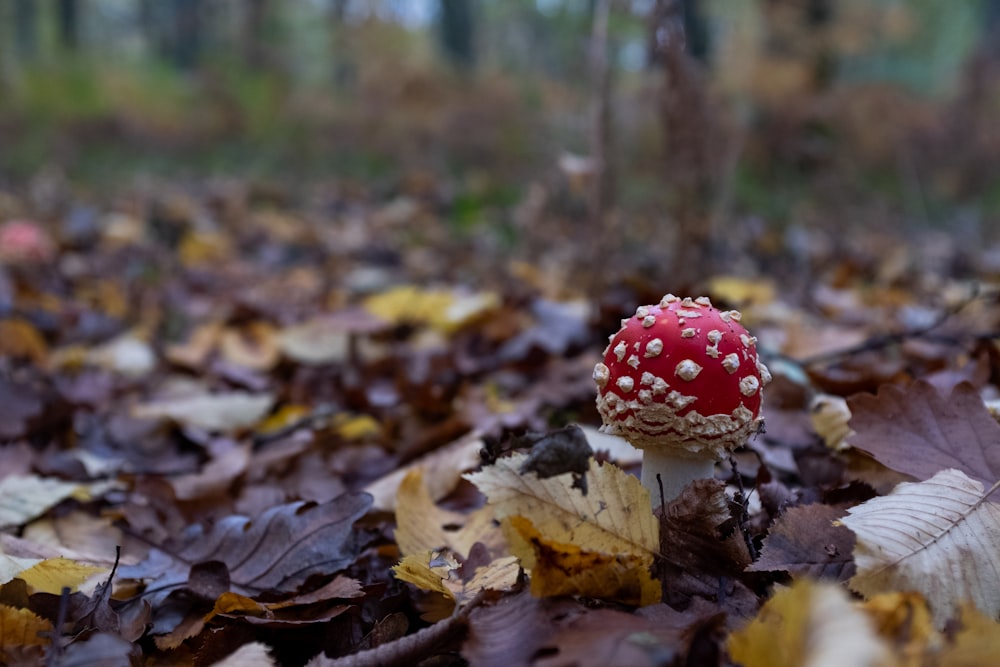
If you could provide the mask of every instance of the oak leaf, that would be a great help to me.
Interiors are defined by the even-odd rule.
[[[852,589],[868,597],[884,592],[915,590],[923,594],[931,607],[936,625],[941,626],[954,615],[962,602],[969,601],[986,614],[995,617],[1000,613],[1000,573],[996,566],[996,555],[1000,550],[1000,505],[988,501],[982,484],[957,470],[951,469],[939,472],[926,482],[899,484],[889,496],[875,498],[848,510],[849,515],[839,521],[857,535],[854,557],[858,573],[848,582]]]
[[[805,579],[794,582],[791,587],[780,590],[763,606],[757,616],[749,625],[730,636],[728,646],[731,657],[744,667],[835,667],[843,665],[858,667],[880,667],[892,664],[887,645],[876,633],[870,618],[854,606],[842,588],[833,584],[815,583]]]
[[[942,470],[950,468],[959,470],[972,479],[988,485],[1000,479],[1000,425],[991,417],[976,389],[967,383],[958,384],[947,399],[926,382],[919,381],[905,388],[889,385],[881,386],[877,395],[863,394],[851,397],[848,402],[852,416],[849,425],[856,433],[847,439],[852,446],[869,454],[886,467],[925,481]]]
[[[348,493],[322,504],[298,502],[273,507],[254,519],[233,515],[220,520],[208,530],[196,525],[175,548],[165,547],[152,550],[142,564],[119,567],[119,575],[126,579],[149,579],[147,589],[154,600],[163,599],[171,590],[188,585],[193,566],[209,563],[221,563],[228,571],[232,591],[244,595],[252,595],[266,591],[292,592],[311,575],[336,573],[353,563],[359,548],[352,531],[353,523],[368,511],[372,500],[369,495]]]

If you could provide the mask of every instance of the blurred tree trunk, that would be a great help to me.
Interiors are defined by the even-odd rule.
[[[14,24],[16,51],[20,60],[25,61],[31,60],[37,55],[38,39],[38,16],[36,0],[14,0]]]
[[[171,0],[170,7],[172,29],[171,42],[171,59],[177,68],[186,71],[192,71],[196,69],[201,59],[202,41],[202,23],[200,11],[202,3],[198,0]]]
[[[611,9],[611,0],[596,0],[592,4],[592,30],[590,48],[590,60],[592,96],[590,149],[593,168],[593,177],[588,205],[592,243],[592,254],[582,258],[589,268],[588,274],[596,281],[602,277],[603,271],[594,271],[593,267],[600,266],[609,247],[613,247],[613,239],[616,231],[608,212],[613,203],[614,175],[611,157],[612,132],[611,121],[611,70],[608,59],[608,27]],[[590,293],[596,293],[600,285],[592,284],[589,289]]]
[[[711,208],[719,127],[713,120],[700,65],[689,52],[696,48],[707,54],[707,42],[687,41],[686,26],[699,18],[697,0],[656,0],[649,27],[651,61],[661,69],[663,78],[659,101],[665,163],[665,180],[670,191],[669,214],[675,227],[672,241],[671,278],[677,289],[689,289],[695,281],[712,272],[714,233],[710,212]]]
[[[442,48],[450,61],[461,68],[467,69],[473,65],[475,60],[474,25],[474,20],[471,0],[440,0],[440,36]]]
[[[60,46],[64,51],[73,52],[77,50],[79,46],[79,4],[78,0],[58,0],[57,10]]]
[[[269,0],[244,0],[242,32],[241,36],[244,65],[252,69],[265,69],[269,64],[265,35],[267,20],[271,7]]]
[[[353,91],[357,82],[357,67],[351,42],[351,34],[350,27],[346,25],[346,11],[349,0],[331,0],[329,11],[330,53],[333,63],[333,72],[334,86],[340,91]]]

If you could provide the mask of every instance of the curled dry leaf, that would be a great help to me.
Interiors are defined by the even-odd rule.
[[[923,594],[931,607],[936,625],[941,626],[955,615],[962,602],[971,602],[984,613],[994,617],[1000,614],[1000,573],[996,566],[996,555],[1000,550],[1000,506],[987,500],[983,485],[957,470],[949,469],[940,472],[924,483],[900,483],[890,495],[870,500],[849,510],[849,515],[839,521],[857,535],[857,545],[853,554],[858,573],[850,580],[851,588],[868,597],[882,592],[915,590]]]

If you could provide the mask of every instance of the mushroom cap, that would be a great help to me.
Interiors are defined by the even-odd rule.
[[[681,299],[668,293],[657,305],[639,306],[635,315],[622,321],[622,328],[611,337],[602,362],[595,365],[594,378],[598,388],[597,406],[607,432],[624,437],[637,447],[673,447],[678,456],[723,458],[727,452],[743,444],[760,427],[761,389],[772,377],[758,357],[755,340],[740,323],[739,311],[721,311],[713,307],[707,297]]]

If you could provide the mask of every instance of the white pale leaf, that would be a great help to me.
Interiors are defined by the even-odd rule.
[[[587,476],[589,493],[584,496],[578,488],[571,488],[572,478],[570,473],[542,479],[532,472],[523,475],[518,472],[528,455],[514,454],[479,472],[464,475],[486,495],[489,503],[495,506],[498,518],[519,515],[529,519],[541,533],[551,540],[573,544],[595,551],[609,553],[632,554],[651,557],[659,551],[659,526],[651,511],[648,493],[635,477],[610,464],[599,465],[592,458]]]
[[[881,592],[915,590],[923,594],[933,610],[936,623],[940,626],[953,617],[962,601],[972,601],[982,612],[994,618],[1000,613],[1000,506],[987,500],[983,485],[955,469],[947,469],[920,483],[901,483],[887,496],[873,499],[849,510],[849,515],[840,521],[858,536],[854,554],[857,573],[849,582],[854,590],[869,597]]]
[[[160,419],[171,419],[183,425],[199,428],[210,431],[223,431],[251,427],[267,415],[274,403],[274,397],[269,394],[253,394],[241,391],[234,391],[226,393],[201,394],[161,399],[135,406],[132,415],[139,418]]]
[[[11,475],[0,480],[0,529],[24,524],[44,513],[54,506],[71,497],[89,497],[87,485],[34,475]]]

